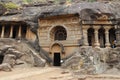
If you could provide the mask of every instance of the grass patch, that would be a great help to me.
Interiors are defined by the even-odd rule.
[[[16,4],[11,2],[10,2],[6,3],[5,2],[4,7],[7,9],[16,9],[20,7]]]
[[[0,6],[1,5],[7,9],[9,10],[10,9],[18,9],[20,7],[16,4],[11,2],[5,3],[0,2]]]

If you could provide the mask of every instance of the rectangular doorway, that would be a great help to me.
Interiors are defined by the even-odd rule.
[[[61,61],[61,58],[60,53],[54,53],[54,61],[53,65],[56,66],[61,66],[60,59]]]

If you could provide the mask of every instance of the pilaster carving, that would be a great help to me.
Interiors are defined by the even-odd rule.
[[[88,41],[87,30],[84,29],[83,32],[84,42],[84,46],[88,46]]]
[[[11,25],[10,32],[10,33],[9,37],[12,38],[13,36],[13,25]]]
[[[94,31],[95,37],[95,45],[94,43],[95,47],[100,47],[100,45],[98,35],[98,31],[100,27],[101,26],[94,26],[95,32]]]
[[[3,24],[2,29],[1,38],[4,38],[5,26]]]
[[[18,34],[18,38],[21,38],[21,26],[20,24]]]
[[[105,37],[106,41],[105,45],[106,47],[110,47],[109,36],[109,30],[110,28],[109,27],[105,27]]]

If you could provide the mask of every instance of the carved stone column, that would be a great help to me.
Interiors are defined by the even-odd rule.
[[[88,38],[87,31],[89,27],[90,26],[83,26],[83,40],[84,46],[88,46],[89,45],[88,42]]]
[[[18,34],[18,38],[21,38],[21,24],[19,27]]]
[[[4,38],[5,26],[3,24],[2,29],[1,38]]]
[[[106,47],[110,47],[109,36],[109,27],[105,27],[105,38],[106,42],[105,45]]]
[[[98,26],[94,26],[95,32],[94,31],[95,37],[95,45],[94,43],[95,47],[100,47],[99,38],[98,39],[99,35],[98,37],[98,31],[100,27]]]
[[[13,24],[10,29],[10,33],[9,37],[12,38],[13,36]]]
[[[27,27],[26,36],[27,39],[30,39],[30,29],[31,28]]]
[[[83,32],[84,42],[84,46],[88,46],[88,41],[87,30],[84,29]]]

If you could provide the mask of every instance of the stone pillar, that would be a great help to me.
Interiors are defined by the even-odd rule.
[[[105,45],[106,47],[110,47],[109,36],[109,28],[107,27],[105,27],[105,38],[106,42]]]
[[[13,36],[13,24],[10,29],[10,33],[9,37],[12,38]]]
[[[84,41],[82,42],[84,42],[84,46],[88,46],[88,41],[87,30],[84,29],[83,32]]]
[[[30,29],[31,28],[27,27],[26,36],[27,39],[31,38],[30,37]]]
[[[1,38],[4,38],[5,26],[2,26],[2,29]]]
[[[100,47],[99,39],[98,36],[99,38],[98,34],[99,26],[95,26],[94,28],[95,30],[94,35],[95,33],[95,45],[94,43],[95,47]]]
[[[18,34],[18,38],[21,38],[21,24],[19,27]]]
[[[83,44],[84,46],[88,46],[89,45],[88,42],[88,38],[87,31],[90,26],[83,26]]]

